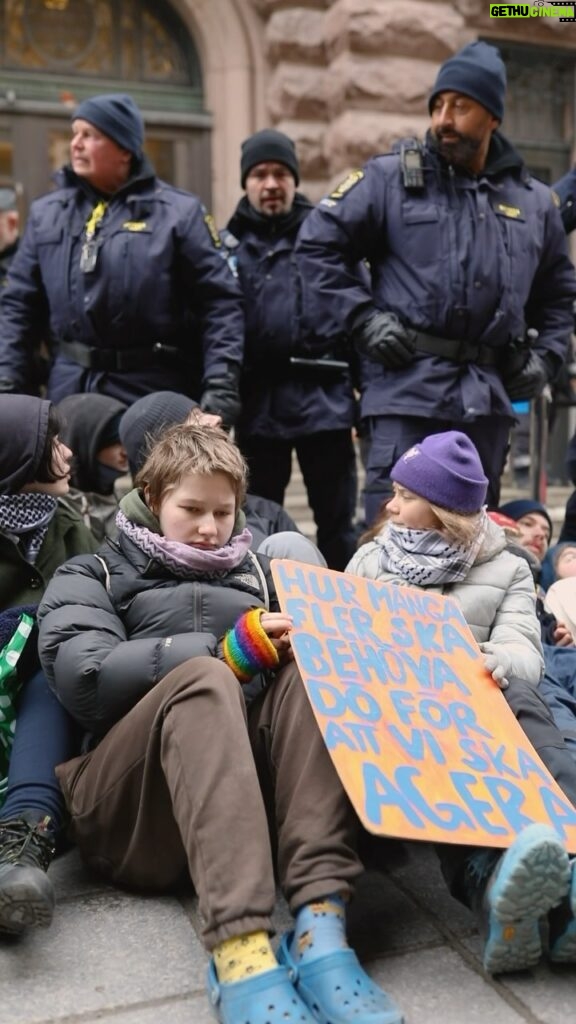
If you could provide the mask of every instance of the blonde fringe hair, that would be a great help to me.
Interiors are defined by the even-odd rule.
[[[474,538],[478,529],[479,521],[483,513],[482,510],[471,514],[458,512],[446,509],[429,502],[427,502],[438,522],[438,529],[452,542],[465,547],[469,546]],[[378,517],[372,525],[359,539],[359,546],[375,539],[381,531],[390,517],[385,504]]]
[[[217,472],[225,474],[229,479],[235,495],[237,510],[242,504],[246,495],[248,472],[247,465],[239,449],[224,431],[218,427],[180,424],[167,429],[153,445],[144,464],[138,472],[134,481],[135,486],[146,492],[147,505],[156,514],[167,491],[178,486],[183,477],[189,474],[209,476]]]

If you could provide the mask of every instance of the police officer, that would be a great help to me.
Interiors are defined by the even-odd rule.
[[[367,469],[366,518],[370,522],[391,492],[389,471],[399,456],[427,434],[455,428],[464,431],[478,448],[489,483],[488,502],[496,506],[513,416],[511,400],[535,397],[562,367],[571,332],[576,280],[568,254],[561,221],[549,188],[531,177],[518,154],[498,129],[504,113],[506,74],[498,49],[481,41],[469,45],[441,65],[429,99],[431,122],[424,145],[404,139],[391,155],[377,156],[322,201],[303,226],[298,250],[302,276],[307,287],[306,304],[319,332],[330,332],[335,322],[353,331],[363,362],[362,410],[370,435]],[[365,257],[370,267],[371,287],[365,287],[350,270],[351,263]]]
[[[158,388],[185,391],[198,398],[207,412],[220,415],[226,425],[233,422],[239,410],[238,379],[243,353],[243,312],[239,287],[221,253],[220,240],[199,198],[159,181],[143,152],[144,128],[141,112],[129,95],[107,94],[82,101],[72,116],[71,164],[58,173],[59,188],[32,203],[26,228],[0,304],[0,387],[4,390],[30,390],[30,353],[40,337],[49,339],[52,359],[47,396],[57,402],[67,395],[85,391],[100,391],[127,403]]]
[[[317,543],[330,567],[343,571],[355,547],[353,523],[356,490],[355,457],[351,433],[354,416],[354,400],[345,346],[332,340],[320,344],[314,335],[301,332],[299,320],[300,285],[293,254],[297,233],[313,206],[298,191],[299,167],[293,141],[281,132],[265,129],[254,134],[243,143],[241,153],[241,186],[246,190],[222,236],[246,299],[246,347],[242,391],[242,413],[236,428],[236,439],[250,466],[250,491],[281,504],[290,478],[293,450],[297,454],[317,528]]]
[[[566,233],[572,232],[576,227],[576,166],[569,171],[557,182],[552,186],[554,195],[556,196]]]
[[[9,267],[14,257],[18,247],[20,228],[16,191],[10,187],[0,187],[0,290],[5,283]]]

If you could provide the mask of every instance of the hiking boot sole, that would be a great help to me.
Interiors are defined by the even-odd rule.
[[[489,884],[486,896],[489,913],[489,932],[484,951],[484,969],[491,974],[526,969],[536,965],[542,954],[539,920],[566,897],[570,881],[570,867],[568,855],[557,833],[546,825],[530,825],[521,833],[500,861],[494,875],[494,882]]]
[[[55,902],[53,887],[47,876],[38,869],[22,867],[18,873],[18,877],[8,879],[4,884],[0,881],[0,933],[18,935],[32,928],[49,926],[52,920]]]

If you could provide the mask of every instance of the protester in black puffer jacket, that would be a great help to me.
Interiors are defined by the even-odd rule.
[[[120,503],[118,543],[108,541],[95,556],[75,559],[54,578],[40,607],[41,655],[44,668],[62,703],[99,742],[90,752],[59,767],[58,774],[71,813],[73,834],[87,863],[114,881],[140,889],[168,889],[188,870],[198,894],[206,944],[213,954],[208,981],[211,999],[223,1024],[252,1020],[289,1019],[314,1024],[318,1011],[333,1024],[373,1021],[400,1024],[402,1018],[386,995],[371,982],[346,944],[344,904],[361,867],[355,848],[357,823],[322,737],[290,650],[290,617],[280,612],[264,559],[249,552],[251,537],[238,513],[245,492],[246,464],[225,432],[203,426],[175,426],[153,448],[130,494]],[[264,796],[274,828],[280,884],[296,917],[295,934],[283,937],[278,962],[268,940],[275,897],[275,882]],[[247,706],[242,688],[259,676],[268,683]],[[371,1017],[355,1012],[369,1004]]]

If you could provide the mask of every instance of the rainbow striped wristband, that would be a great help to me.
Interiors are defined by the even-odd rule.
[[[223,652],[224,660],[241,683],[246,683],[260,671],[277,667],[279,663],[279,656],[275,647],[263,629],[261,623],[261,617],[265,610],[261,608],[254,608],[243,614],[232,628],[228,630],[224,637],[223,644]]]

